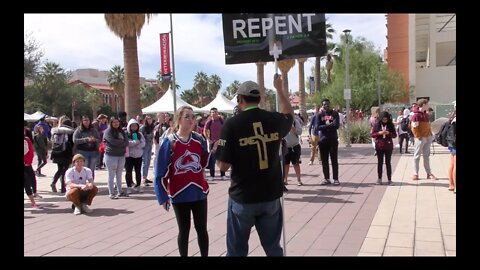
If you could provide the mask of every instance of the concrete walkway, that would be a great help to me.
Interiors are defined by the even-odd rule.
[[[340,186],[319,186],[324,174],[317,160],[313,166],[308,165],[309,148],[304,139],[301,170],[304,186],[296,186],[296,179],[292,167],[289,176],[289,192],[284,195],[285,210],[286,250],[289,256],[456,256],[456,195],[447,190],[448,186],[447,170],[450,156],[446,148],[436,145],[435,152],[431,157],[433,172],[440,180],[426,180],[425,171],[421,168],[419,181],[412,181],[412,155],[399,155],[397,148],[392,160],[394,186],[375,186],[377,161],[371,145],[355,145],[351,148],[339,147],[339,158]],[[43,198],[37,201],[44,209],[31,209],[28,198],[24,194],[24,256],[178,256],[177,241],[178,229],[173,211],[167,212],[156,202],[153,187],[145,187],[142,194],[132,194],[127,198],[112,200],[108,198],[106,170],[96,170],[96,183],[100,190],[92,205],[93,214],[74,216],[69,203],[61,193],[52,193],[49,186],[57,167],[49,161],[42,171],[47,177],[38,177],[38,189]],[[229,181],[221,181],[217,178],[210,183],[208,222],[210,245],[209,256],[226,256],[226,211]],[[265,256],[254,228],[249,243],[250,256]],[[189,256],[200,256],[193,224],[190,233]]]

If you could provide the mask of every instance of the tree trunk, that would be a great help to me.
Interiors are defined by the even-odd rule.
[[[264,79],[264,67],[266,63],[264,62],[258,62],[256,63],[257,69],[257,84],[259,85],[260,89],[259,89],[261,97],[261,101],[260,102],[259,107],[263,109],[267,109],[266,106],[266,97]]]
[[[320,72],[320,62],[321,58],[320,57],[316,57],[315,60],[315,72],[314,76],[315,84],[315,92],[320,92],[320,79],[321,81]]]
[[[127,120],[135,117],[142,114],[141,108],[140,97],[139,69],[137,47],[137,40],[136,36],[132,37],[123,37],[124,60],[125,82],[125,104],[127,115]]]
[[[304,63],[306,60],[306,58],[299,58],[301,59],[297,59],[297,60],[299,67],[299,94],[300,102],[299,107],[300,113],[303,118],[303,119],[307,119],[306,109],[305,92],[305,80],[304,67]]]

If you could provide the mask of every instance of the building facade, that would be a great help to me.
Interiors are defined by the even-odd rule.
[[[450,103],[456,99],[456,14],[387,14],[387,48],[385,54],[389,69],[397,71],[402,75],[406,84],[406,89],[409,93],[410,100],[405,100],[405,102],[411,102],[421,97],[429,98],[432,103],[441,104]]]

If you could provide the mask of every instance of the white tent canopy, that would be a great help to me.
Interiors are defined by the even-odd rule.
[[[237,102],[237,95],[238,97],[237,93],[230,101],[236,104]]]
[[[34,113],[30,115],[31,114],[24,113],[24,120],[31,122],[33,122],[37,121],[46,116],[43,112],[39,111],[38,111]]]
[[[149,114],[161,112],[167,112],[174,113],[173,95],[173,91],[169,88],[162,97],[158,100],[149,106],[146,106],[148,107],[142,109],[143,114]],[[201,111],[199,108],[189,104],[183,100],[177,95],[176,101],[176,105],[177,109],[182,106],[190,106],[195,111]]]
[[[199,109],[202,111],[208,112],[213,107],[218,108],[216,109],[220,112],[233,114],[233,112],[234,108],[237,104],[231,101],[227,98],[219,91],[218,91],[216,96],[214,100],[213,100],[207,105]]]

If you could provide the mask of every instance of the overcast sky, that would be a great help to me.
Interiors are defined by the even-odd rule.
[[[123,58],[122,41],[110,31],[105,22],[104,14],[24,14],[24,33],[30,33],[39,44],[44,54],[44,60],[52,61],[59,64],[63,69],[72,70],[83,68],[95,68],[101,70],[109,70],[115,65],[123,65]],[[208,75],[217,74],[222,80],[222,91],[235,80],[242,82],[248,80],[256,81],[256,69],[255,64],[244,64],[226,65],[224,55],[223,31],[221,18],[221,14],[173,14],[173,33],[176,82],[181,86],[181,90],[192,88],[194,76],[197,72],[202,71]],[[386,46],[386,21],[385,14],[326,14],[327,20],[337,32],[334,36],[334,42],[338,42],[340,35],[344,29],[350,29],[352,37],[362,36],[374,43],[376,48],[382,53]],[[160,67],[159,33],[165,33],[170,31],[170,18],[168,14],[158,14],[153,17],[149,23],[144,25],[138,43],[138,52],[140,72],[140,76],[150,79],[155,79]],[[274,65],[272,61],[265,66],[265,84],[267,88],[273,89]],[[289,73],[289,88],[298,90],[298,69],[297,64]],[[310,75],[310,70],[314,63],[314,58],[310,58],[305,64],[305,72],[306,76]]]

